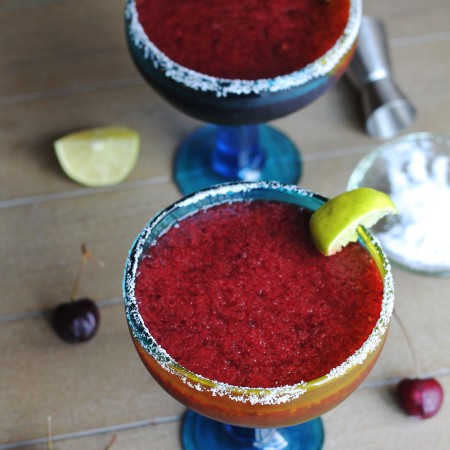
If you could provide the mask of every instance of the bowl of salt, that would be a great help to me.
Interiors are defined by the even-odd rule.
[[[390,216],[378,223],[372,230],[379,240],[392,263],[404,269],[417,273],[436,276],[450,276],[450,135],[423,132],[405,135],[384,144],[365,156],[355,168],[348,182],[348,190],[360,187],[370,187],[388,193],[400,213],[396,216]]]

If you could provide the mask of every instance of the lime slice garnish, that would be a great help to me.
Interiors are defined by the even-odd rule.
[[[103,186],[116,184],[124,180],[129,174],[136,164],[139,152],[140,140],[138,133],[128,128],[114,127],[104,127],[85,130],[69,134],[57,140],[54,145],[57,158],[65,174],[74,181],[86,186]]]
[[[383,217],[389,214],[396,214],[397,210],[394,204],[388,195],[377,190],[363,187],[352,190],[339,195],[329,200],[315,211],[311,217],[309,225],[312,239],[317,249],[326,256],[334,255],[350,242],[356,242],[358,238],[357,227],[362,225],[368,228],[372,226]]]

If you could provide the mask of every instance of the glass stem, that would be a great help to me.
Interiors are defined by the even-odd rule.
[[[263,450],[280,450],[288,448],[288,443],[284,437],[278,432],[276,428],[247,428],[223,424],[224,427],[227,433],[234,441],[242,446],[242,448],[253,448]]]
[[[259,134],[259,125],[245,125],[241,126],[218,126],[216,132],[216,142],[212,154],[212,166],[214,171],[227,178],[232,180],[253,181],[258,181],[261,177],[261,169],[264,163],[264,154],[261,148]]]

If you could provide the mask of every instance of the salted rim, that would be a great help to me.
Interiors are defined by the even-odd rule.
[[[284,75],[272,78],[265,78],[253,80],[230,79],[210,76],[185,67],[172,60],[156,47],[148,37],[139,21],[135,0],[128,0],[125,11],[125,16],[130,23],[127,31],[136,47],[142,49],[145,60],[150,58],[155,68],[159,68],[164,71],[167,77],[192,89],[207,92],[214,92],[217,97],[224,97],[230,94],[242,95],[253,94],[258,94],[265,91],[276,92],[288,89],[302,85],[313,79],[326,75],[338,65],[341,59],[352,47],[357,38],[362,18],[362,0],[350,0],[349,18],[344,31],[335,44],[323,56],[297,71]]]
[[[353,367],[363,364],[366,359],[381,343],[381,338],[387,330],[394,307],[394,288],[390,265],[377,239],[361,226],[360,235],[365,243],[373,246],[382,263],[385,272],[384,276],[382,308],[377,323],[368,338],[359,349],[338,366],[334,368],[327,374],[314,380],[307,382],[302,381],[296,384],[267,388],[261,388],[238,386],[216,381],[191,372],[176,362],[154,339],[145,324],[140,314],[135,295],[135,279],[140,258],[144,250],[144,246],[151,232],[167,215],[178,208],[192,205],[209,197],[212,199],[232,193],[243,193],[255,190],[272,190],[288,192],[305,197],[313,197],[319,200],[323,200],[321,196],[297,186],[284,185],[277,182],[262,182],[231,183],[203,190],[184,198],[170,206],[161,212],[149,222],[138,236],[131,248],[125,269],[123,284],[123,292],[127,319],[134,336],[144,350],[154,358],[162,368],[179,377],[185,384],[199,391],[208,391],[214,396],[226,396],[235,401],[245,403],[265,405],[286,403],[296,399],[307,392],[309,388],[321,386],[331,380],[341,377]]]

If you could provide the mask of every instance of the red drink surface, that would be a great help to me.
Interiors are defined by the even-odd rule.
[[[310,213],[296,206],[274,202],[253,201],[235,203],[212,207],[187,218],[159,238],[156,245],[150,247],[146,256],[141,260],[136,281],[136,295],[141,315],[147,327],[158,343],[179,363],[193,372],[211,379],[241,386],[260,387],[273,387],[312,380],[324,375],[344,361],[362,345],[372,331],[380,314],[384,286],[375,264],[366,251],[358,244],[351,244],[332,257],[325,257],[318,252],[310,241],[308,224]]]
[[[346,26],[349,14],[349,0],[200,0],[135,0],[140,22],[150,40],[164,53],[175,62],[202,73],[223,78],[242,79],[268,78],[289,73],[302,68],[321,56],[334,45]]]

